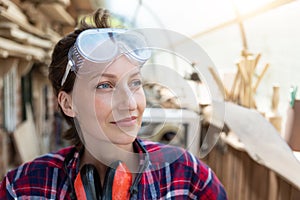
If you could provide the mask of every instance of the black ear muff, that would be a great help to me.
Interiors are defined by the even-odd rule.
[[[103,191],[102,189],[99,175],[96,168],[90,164],[86,164],[82,167],[75,180],[74,185],[76,196],[78,200],[128,200],[130,197],[130,189],[132,181],[132,174],[124,163],[120,161],[115,161],[107,169],[103,186]]]
[[[103,187],[103,192],[102,199],[105,200],[126,200],[130,198],[130,193],[129,191],[131,186],[132,180],[132,174],[124,163],[118,160],[112,163],[107,170]]]
[[[81,169],[77,176],[75,180],[74,185],[75,190],[77,199],[80,200],[101,200],[102,191],[101,188],[100,176],[99,175],[96,168],[93,165],[89,164],[85,164]]]
[[[120,161],[117,161],[111,164],[106,173],[103,190],[101,186],[100,177],[97,170],[93,165],[89,164],[84,165],[76,177],[74,183],[71,176],[67,176],[68,182],[70,185],[70,198],[73,200],[77,199],[78,200],[101,200],[105,199],[120,200],[125,200],[129,199],[131,194],[138,194],[138,185],[143,173],[149,164],[149,155],[145,148],[144,148],[137,139],[137,143],[145,154],[144,164],[140,167],[139,172],[136,177],[132,185],[132,175],[126,165]],[[68,173],[68,165],[71,160],[74,156],[76,149],[74,148],[66,157],[64,161],[64,170],[67,175]]]

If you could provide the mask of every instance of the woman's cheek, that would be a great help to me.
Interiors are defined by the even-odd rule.
[[[145,95],[144,90],[141,89],[138,93],[138,98],[137,96],[140,107],[143,107],[143,111],[145,109],[146,105],[146,99]]]

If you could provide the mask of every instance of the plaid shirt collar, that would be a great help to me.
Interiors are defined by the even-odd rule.
[[[139,183],[142,177],[143,173],[149,173],[153,170],[151,166],[151,163],[149,159],[149,154],[148,152],[143,145],[144,145],[142,141],[142,140],[136,138],[133,144],[134,151],[139,154],[140,162],[139,171],[130,189],[130,192],[131,196],[136,196],[138,192]],[[75,195],[74,192],[73,183],[76,177],[79,172],[80,158],[84,150],[85,149],[81,149],[79,152],[76,147],[70,150],[70,151],[66,156],[64,162],[64,170],[66,174],[70,177],[72,177],[73,178],[68,178],[69,184],[71,187],[71,196]]]
[[[196,158],[191,154],[181,149],[155,143],[148,141],[142,141],[138,139],[134,143],[134,150],[141,155],[141,166],[144,166],[138,185],[138,189],[132,189],[132,194],[130,199],[188,199],[215,200],[222,200],[226,199],[226,193],[222,185],[209,167]],[[0,199],[29,199],[59,199],[71,199],[73,183],[79,170],[80,154],[75,147],[70,147],[61,150],[57,153],[45,155],[31,162],[27,163],[8,173],[0,184]],[[144,153],[143,147],[147,150],[149,157],[149,164]],[[66,170],[62,170],[65,166]]]

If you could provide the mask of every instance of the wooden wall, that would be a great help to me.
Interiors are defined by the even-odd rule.
[[[202,160],[212,168],[223,184],[228,194],[228,199],[233,200],[300,200],[300,185],[298,189],[292,185],[281,177],[277,175],[272,171],[265,167],[257,163],[243,150],[234,148],[226,143],[221,146],[217,144],[212,151],[204,158]],[[299,171],[294,173],[300,173]]]
[[[74,10],[77,10],[76,5],[73,5],[70,0],[55,0],[51,1],[35,0],[0,0],[0,182],[2,177],[8,169],[14,167],[23,161],[18,158],[20,145],[16,145],[15,139],[16,133],[20,126],[26,122],[24,115],[25,111],[24,107],[27,103],[31,104],[34,117],[34,127],[43,140],[41,142],[42,153],[48,152],[49,148],[48,139],[53,131],[53,114],[52,109],[53,103],[48,100],[52,94],[52,88],[47,78],[48,67],[53,46],[62,36],[66,27],[73,28],[78,15],[71,16],[67,9],[72,6]],[[14,70],[14,76],[10,76],[10,80],[15,79],[8,86],[11,90],[8,100],[4,96],[3,88],[7,83],[3,81],[12,70]],[[34,84],[27,87],[23,91],[22,78],[29,77],[26,80]],[[27,149],[32,148],[31,143],[27,143],[21,140],[27,135],[25,131],[19,138]],[[9,102],[12,109],[8,111],[4,109],[4,103],[9,106]],[[25,93],[32,98],[24,100]],[[11,122],[9,128],[6,122]],[[6,112],[12,115],[4,114]],[[85,4],[89,4],[88,0]]]

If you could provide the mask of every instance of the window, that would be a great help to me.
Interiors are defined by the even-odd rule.
[[[26,120],[27,119],[26,112],[26,104],[28,104],[32,105],[32,83],[31,79],[32,75],[31,70],[29,73],[23,76],[22,77],[21,81],[22,93],[22,120]]]

